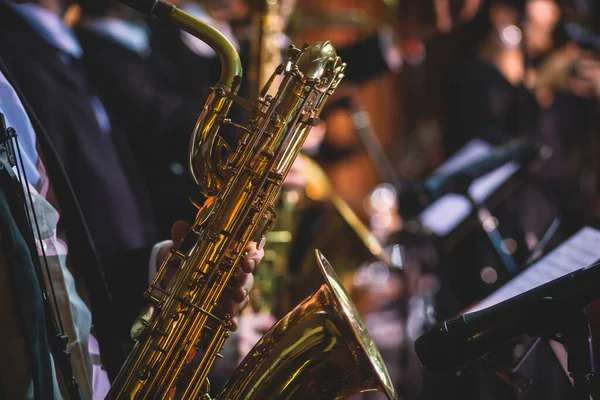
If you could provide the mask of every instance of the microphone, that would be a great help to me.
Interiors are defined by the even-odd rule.
[[[414,184],[400,194],[399,204],[403,215],[415,215],[419,213],[427,206],[447,193],[466,193],[472,182],[511,161],[518,161],[523,167],[544,154],[545,146],[530,144],[522,140],[515,140],[505,145],[496,147],[491,154],[480,158],[473,162],[446,175],[434,175],[425,181]]]
[[[414,343],[414,348],[423,368],[428,374],[437,375],[456,371],[464,367],[469,363],[481,358],[498,346],[525,334],[536,336],[560,324],[561,310],[570,310],[577,311],[600,297],[600,268],[594,265],[571,273],[488,308],[447,320],[421,335]]]

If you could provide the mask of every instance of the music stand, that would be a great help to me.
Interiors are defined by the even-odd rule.
[[[547,155],[541,150],[540,156],[523,164],[513,161],[507,163],[493,171],[478,178],[465,180],[463,184],[455,184],[452,188],[452,192],[446,194],[428,206],[418,217],[419,222],[426,228],[434,232],[437,237],[436,243],[441,252],[449,252],[471,230],[479,228],[485,233],[501,263],[512,277],[519,271],[517,265],[511,255],[504,251],[504,241],[492,216],[491,210],[505,200],[508,196],[527,175],[533,162],[542,159],[546,159]],[[493,146],[480,139],[474,139],[468,143],[434,173],[449,173],[462,167],[479,158],[492,154]]]
[[[485,299],[464,312],[473,312],[489,307],[562,276],[588,266],[597,264],[600,260],[600,230],[592,227],[586,226]],[[548,322],[535,336],[561,342],[568,349],[567,370],[573,381],[576,396],[574,400],[584,399],[589,400],[590,394],[590,382],[595,373],[595,369],[589,320],[585,309],[566,309],[549,298],[541,319]],[[519,366],[511,372],[518,372]]]

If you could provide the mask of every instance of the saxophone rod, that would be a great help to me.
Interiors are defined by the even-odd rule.
[[[148,16],[156,16],[160,18],[169,20],[183,30],[204,41],[219,55],[221,66],[221,75],[217,84],[232,92],[236,92],[239,86],[242,74],[242,66],[239,54],[231,42],[210,25],[198,20],[169,2],[164,0],[118,0],[121,2]]]

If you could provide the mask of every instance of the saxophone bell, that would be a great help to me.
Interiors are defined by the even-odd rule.
[[[248,354],[217,398],[254,400],[265,399],[345,399],[360,393],[372,391],[382,392],[390,400],[399,399],[381,356],[357,310],[330,264],[320,251],[316,250],[316,261],[321,274],[320,286],[311,295],[281,319],[268,331]]]

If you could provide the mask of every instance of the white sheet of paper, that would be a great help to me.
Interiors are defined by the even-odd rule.
[[[487,308],[513,297],[565,275],[591,265],[600,259],[600,231],[591,227],[584,227],[578,232],[538,261],[466,312],[472,312]]]
[[[421,224],[439,236],[445,236],[451,232],[465,219],[471,214],[471,206],[469,202],[464,196],[453,194],[446,194],[425,209],[419,217]],[[432,174],[436,176],[442,176],[450,174],[472,163],[488,156],[493,152],[493,146],[483,140],[473,139],[452,156]],[[515,162],[510,162],[473,181],[469,188],[469,193],[477,203],[483,203],[499,187],[507,181],[519,169],[519,164]]]

